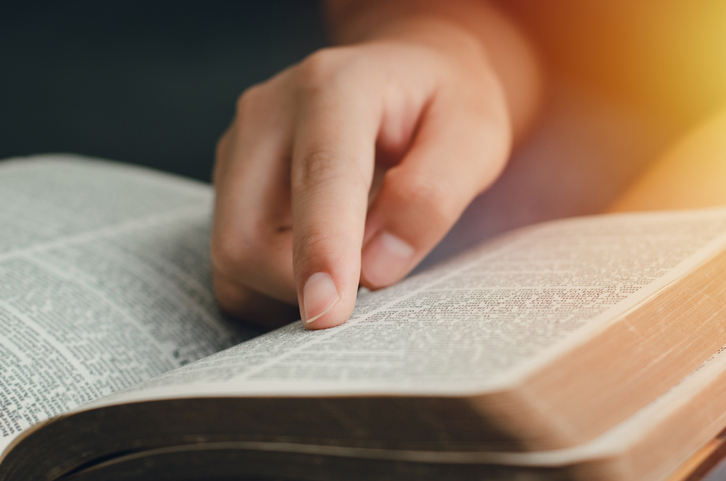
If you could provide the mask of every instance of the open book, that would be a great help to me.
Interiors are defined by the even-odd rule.
[[[209,186],[134,167],[65,155],[1,162],[0,168],[0,481],[134,479],[225,479],[232,477],[314,479],[527,479],[665,480],[726,426],[726,209],[685,212],[594,216],[546,223],[510,233],[382,291],[361,293],[352,318],[339,328],[307,332],[299,322],[265,334],[222,318],[216,311],[209,280],[208,237],[213,193]]]

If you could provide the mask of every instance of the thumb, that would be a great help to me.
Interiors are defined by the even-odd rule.
[[[442,97],[436,97],[430,104],[411,148],[401,162],[386,173],[381,190],[368,214],[361,263],[361,277],[363,285],[370,288],[381,288],[400,280],[427,255],[453,225],[473,198],[489,186],[501,171],[509,154],[511,133],[505,110],[496,104],[484,109],[461,105]]]

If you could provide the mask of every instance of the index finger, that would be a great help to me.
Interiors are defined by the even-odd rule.
[[[293,266],[302,318],[307,328],[317,329],[335,326],[346,321],[354,307],[360,275],[360,257],[368,200],[374,165],[376,137],[381,116],[363,93],[332,88],[307,95],[302,101],[297,122],[292,154],[291,179],[293,230]]]

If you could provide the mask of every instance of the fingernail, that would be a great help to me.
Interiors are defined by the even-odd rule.
[[[309,324],[322,316],[328,312],[340,298],[337,290],[332,278],[328,273],[318,272],[309,277],[303,289],[304,322]]]
[[[390,233],[382,231],[371,240],[367,246],[362,261],[362,268],[363,276],[373,287],[381,287],[389,285],[400,279],[408,271],[414,252],[414,248],[404,241]]]

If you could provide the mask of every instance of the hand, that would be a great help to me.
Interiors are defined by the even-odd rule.
[[[343,323],[352,313],[359,283],[374,290],[401,280],[442,238],[472,199],[494,181],[508,158],[512,134],[504,93],[479,41],[449,24],[430,21],[408,26],[365,43],[322,50],[266,82],[244,92],[238,102],[235,120],[219,141],[214,179],[217,192],[212,240],[213,277],[219,306],[232,314],[273,327],[291,319],[298,304],[306,328],[326,328]]]

